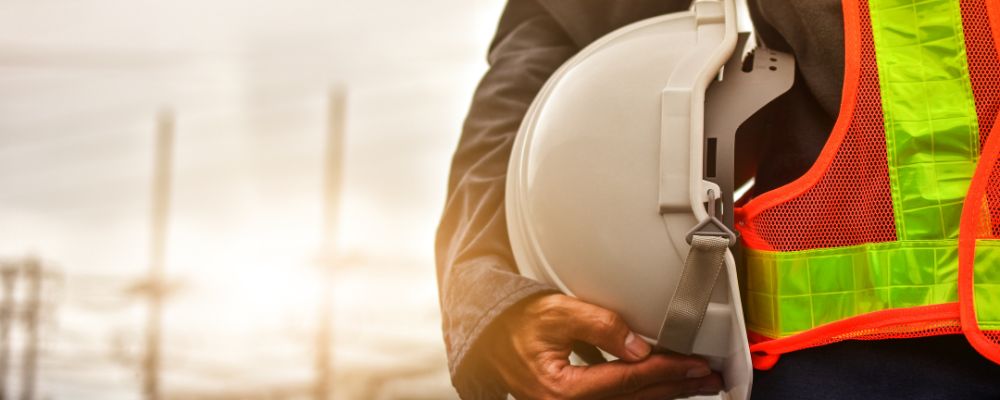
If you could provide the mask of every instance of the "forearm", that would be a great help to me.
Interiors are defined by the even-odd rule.
[[[490,55],[490,67],[476,91],[453,162],[448,198],[437,238],[437,265],[444,333],[453,380],[461,395],[466,398],[487,398],[503,395],[485,364],[473,354],[473,347],[493,321],[504,311],[525,298],[539,293],[552,292],[553,288],[520,276],[514,263],[507,235],[504,202],[504,190],[508,160],[519,125],[534,97],[551,74],[577,50],[549,16],[541,14],[526,19],[498,41]]]

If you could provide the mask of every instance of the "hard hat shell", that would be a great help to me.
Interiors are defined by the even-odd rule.
[[[719,187],[702,179],[702,127],[705,90],[734,49],[733,1],[698,1],[690,11],[660,16],[624,27],[589,45],[557,71],[539,93],[523,121],[511,157],[506,190],[506,210],[511,243],[520,273],[558,287],[561,291],[619,313],[634,331],[655,344],[690,248],[684,238],[689,230],[706,217],[704,189]],[[734,399],[747,398],[752,374],[733,255],[727,250],[725,268],[712,293],[705,318],[695,340],[693,352],[710,358],[714,368],[723,372],[727,394]]]

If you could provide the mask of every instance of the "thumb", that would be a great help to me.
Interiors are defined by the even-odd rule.
[[[618,314],[600,307],[579,301],[574,303],[574,311],[568,325],[572,337],[596,346],[609,353],[625,361],[634,362],[642,360],[649,356],[652,349],[644,340],[632,331]]]

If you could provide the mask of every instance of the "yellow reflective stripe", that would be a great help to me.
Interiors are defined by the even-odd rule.
[[[974,304],[977,320],[982,330],[1000,330],[1000,240],[992,239],[984,239],[976,241],[975,264],[973,275]]]
[[[888,167],[898,236],[899,240],[929,240],[957,238],[962,205],[979,156],[978,123],[966,55],[960,5],[957,0],[871,0],[869,4],[885,122]]]
[[[957,280],[958,260],[956,240],[936,240],[932,241],[904,241],[790,252],[776,252],[747,249],[743,258],[747,269],[747,312],[748,328],[769,337],[786,337],[825,324],[871,312],[889,309],[929,305],[957,301]]]

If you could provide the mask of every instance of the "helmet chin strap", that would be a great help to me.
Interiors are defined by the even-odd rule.
[[[667,310],[657,341],[657,347],[684,354],[691,354],[697,334],[705,318],[710,300],[724,265],[726,252],[735,236],[728,237],[713,234],[705,235],[694,233],[691,237],[691,246],[681,276]],[[717,225],[727,230],[721,222]]]

